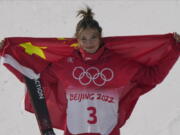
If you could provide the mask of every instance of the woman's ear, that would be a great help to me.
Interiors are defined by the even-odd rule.
[[[77,37],[78,47],[80,47],[81,46],[80,41],[79,37],[78,39]]]

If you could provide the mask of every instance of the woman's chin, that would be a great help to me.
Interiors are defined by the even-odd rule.
[[[92,54],[96,52],[98,50],[96,49],[87,49],[85,50],[87,53],[91,53]]]

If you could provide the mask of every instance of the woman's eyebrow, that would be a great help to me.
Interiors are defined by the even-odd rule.
[[[90,36],[98,36],[98,33],[94,33]]]

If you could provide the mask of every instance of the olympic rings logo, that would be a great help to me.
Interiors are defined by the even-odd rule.
[[[81,84],[85,86],[91,83],[92,82],[97,86],[102,86],[106,84],[104,83],[111,81],[113,79],[114,75],[114,73],[112,69],[108,68],[107,67],[102,69],[103,70],[100,70],[96,67],[89,67],[89,68],[85,70],[82,66],[78,66],[73,69],[72,74],[73,78],[79,81],[80,83]]]

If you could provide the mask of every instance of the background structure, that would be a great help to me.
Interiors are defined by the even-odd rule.
[[[0,39],[7,37],[21,36],[26,37],[72,37],[74,34],[76,24],[80,18],[76,18],[76,11],[85,7],[85,4],[89,5],[95,13],[95,17],[103,28],[103,36],[128,35],[162,34],[176,31],[180,33],[180,0],[110,0],[43,0],[0,0]],[[122,129],[122,135],[180,135],[180,61],[178,61],[164,81],[152,91],[142,97],[139,101],[131,117]],[[0,135],[40,135],[34,115],[31,114],[24,111],[23,107],[24,87],[14,76],[1,65],[0,68]],[[63,131],[56,130],[57,135],[62,135]]]

